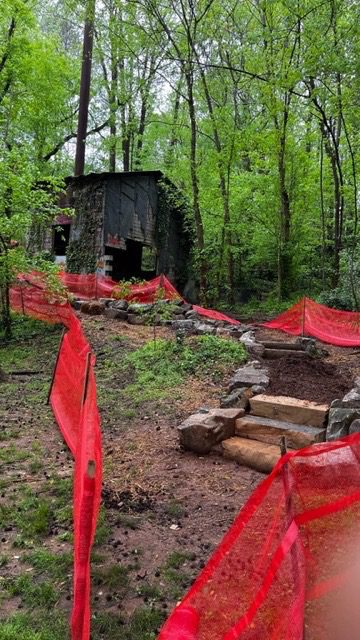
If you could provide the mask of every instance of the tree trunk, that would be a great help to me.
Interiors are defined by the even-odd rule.
[[[197,244],[197,248],[199,253],[200,294],[201,299],[205,300],[206,296],[207,282],[207,266],[204,254],[204,233],[200,207],[199,194],[199,188],[197,170],[197,141],[196,116],[193,92],[193,80],[191,72],[186,72],[185,76],[188,93],[188,106],[191,129],[190,165],[193,201],[193,205]]]
[[[78,123],[76,152],[75,165],[75,176],[83,175],[85,166],[86,133],[87,131],[89,102],[90,98],[91,73],[94,30],[95,4],[95,0],[87,0],[84,30],[82,70],[81,75],[79,113]]]

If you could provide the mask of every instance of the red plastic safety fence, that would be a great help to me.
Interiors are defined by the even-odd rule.
[[[63,284],[68,288],[70,292],[85,299],[90,299],[102,297],[116,298],[116,290],[119,284],[107,277],[92,274],[88,275],[71,274],[65,272],[61,272],[60,277]],[[130,285],[129,290],[122,294],[126,300],[141,303],[152,303],[159,299],[175,300],[183,298],[165,275],[161,275],[143,284],[136,284]],[[198,314],[211,319],[225,322],[236,325],[240,324],[238,321],[219,312],[194,305],[194,309]]]
[[[326,343],[345,347],[360,346],[360,313],[341,311],[327,307],[305,297],[300,301],[288,310],[281,314],[275,319],[262,325],[267,328],[280,330],[293,335],[302,335],[315,337]]]
[[[272,473],[254,492],[200,575],[181,603],[174,611],[160,633],[159,640],[342,640],[359,638],[360,618],[358,603],[358,591],[360,584],[360,437],[356,435],[334,443],[315,445],[294,453],[287,454],[278,464]]]
[[[90,554],[95,532],[100,502],[102,478],[102,458],[100,422],[96,401],[96,386],[94,372],[94,358],[83,332],[79,321],[68,303],[61,304],[49,299],[43,279],[37,273],[30,276],[22,277],[18,285],[12,288],[10,293],[11,305],[14,310],[47,322],[64,324],[67,329],[62,341],[56,367],[50,399],[52,408],[62,434],[74,457],[73,513],[74,521],[74,589],[71,625],[71,640],[89,640],[90,634]]]

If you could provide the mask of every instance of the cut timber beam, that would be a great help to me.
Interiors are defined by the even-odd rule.
[[[237,419],[235,425],[235,433],[243,438],[247,438],[275,445],[280,446],[282,436],[286,436],[286,441],[289,447],[295,449],[300,449],[316,442],[324,441],[326,430],[321,428],[302,425],[260,417],[247,415],[247,416]]]
[[[224,457],[235,461],[242,465],[264,473],[270,473],[281,456],[279,447],[244,438],[236,437],[232,437],[222,442],[223,453]]]
[[[304,349],[303,345],[295,343],[277,342],[263,341],[262,343],[265,348],[268,349],[283,349],[291,351],[304,351]]]
[[[329,408],[328,404],[319,404],[317,403],[284,396],[271,396],[264,394],[260,394],[250,399],[251,414],[257,416],[291,422],[296,424],[309,425],[316,427],[322,427],[325,421]]]
[[[301,358],[307,357],[308,354],[303,350],[290,350],[282,348],[266,348],[263,355],[264,359],[277,359],[291,355],[292,357]]]

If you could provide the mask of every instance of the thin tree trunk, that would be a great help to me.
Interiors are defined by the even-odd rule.
[[[85,166],[86,135],[88,120],[88,114],[90,94],[92,58],[94,31],[95,7],[95,0],[87,0],[86,12],[84,29],[83,50],[83,56],[81,77],[79,111],[76,152],[75,165],[75,176],[83,175]]]
[[[199,187],[197,171],[197,141],[196,116],[193,92],[193,80],[191,72],[186,72],[185,76],[188,93],[188,105],[191,131],[190,165],[193,201],[194,216],[197,242],[197,247],[199,254],[200,291],[201,298],[205,300],[207,285],[207,267],[204,254],[204,233],[200,207],[199,194]]]

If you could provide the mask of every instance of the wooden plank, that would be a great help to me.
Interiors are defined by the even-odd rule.
[[[298,350],[292,351],[285,349],[270,349],[266,348],[263,355],[264,359],[277,359],[291,355],[292,357],[301,358],[307,357],[308,355],[304,350]]]
[[[270,473],[281,456],[279,447],[244,438],[236,437],[232,437],[222,442],[223,454],[225,458],[233,460],[244,466],[251,468],[264,473]]]
[[[295,343],[278,342],[262,341],[261,343],[263,344],[266,349],[283,349],[291,351],[304,351],[304,349],[303,345]]]
[[[319,427],[323,426],[329,409],[329,405],[312,402],[305,400],[283,396],[271,396],[264,394],[260,394],[250,399],[251,414],[253,415],[290,422],[297,424]]]
[[[324,440],[326,431],[325,429],[275,420],[267,418],[247,415],[247,416],[237,419],[235,425],[235,431],[236,435],[246,438],[253,439],[262,442],[280,446],[282,437],[286,435],[286,440],[290,447],[294,449],[300,449],[316,442],[320,442]]]

